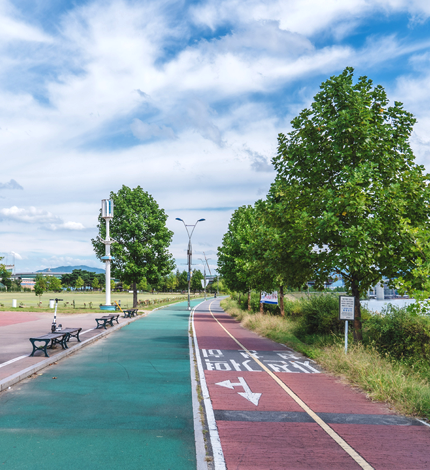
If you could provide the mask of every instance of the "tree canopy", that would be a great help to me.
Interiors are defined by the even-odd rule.
[[[316,288],[322,289],[326,281],[336,273],[344,278],[346,288],[355,298],[354,338],[361,341],[361,320],[360,297],[384,278],[408,292],[425,287],[430,293],[430,199],[429,176],[424,173],[424,167],[416,164],[409,142],[415,119],[397,100],[390,106],[385,90],[366,77],[354,80],[352,68],[348,67],[342,73],[323,82],[310,107],[304,110],[291,122],[292,130],[287,134],[278,134],[278,153],[272,161],[277,174],[265,201],[257,201],[254,206],[242,206],[234,212],[218,253],[219,271],[229,289],[241,292],[250,289],[266,289],[271,286],[281,290],[283,286],[299,287],[313,279]]]
[[[334,271],[342,275],[346,286],[356,298],[355,325],[355,338],[361,340],[360,296],[384,277],[390,279],[400,276],[407,280],[422,257],[417,235],[429,229],[430,202],[428,180],[423,167],[416,164],[408,141],[416,119],[397,100],[392,107],[382,86],[376,86],[366,77],[361,77],[354,84],[352,68],[348,67],[338,76],[334,76],[322,84],[310,108],[303,110],[292,122],[292,131],[286,135],[279,134],[278,155],[272,160],[278,175],[268,195],[283,216],[278,219],[277,225],[286,235],[285,244],[294,246],[303,262],[313,265],[313,277],[319,287]]]

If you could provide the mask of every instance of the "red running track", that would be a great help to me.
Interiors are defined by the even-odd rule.
[[[194,314],[194,327],[223,452],[227,470],[328,469],[358,469],[363,468],[349,455],[263,370],[249,371],[242,364],[248,358],[240,347],[212,317],[209,308],[217,319],[246,349],[258,352],[260,361],[268,365],[274,361],[272,354],[293,354],[291,361],[302,365],[302,371],[288,367],[294,372],[275,372],[277,376],[316,413],[369,464],[369,468],[393,470],[407,470],[430,469],[430,428],[415,420],[397,416],[384,404],[372,402],[363,394],[342,383],[336,378],[314,369],[315,373],[304,366],[306,359],[282,345],[261,337],[245,329],[219,307],[219,300],[202,303]],[[246,392],[244,381],[251,394],[260,394],[257,405],[243,396]],[[215,370],[213,365],[209,371],[208,364],[220,363],[230,370]],[[246,361],[250,370],[259,369],[253,360]]]
[[[5,326],[37,320],[40,318],[37,313],[21,312],[9,312],[0,312],[0,327]]]

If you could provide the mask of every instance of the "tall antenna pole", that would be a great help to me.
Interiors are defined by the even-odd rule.
[[[113,259],[111,255],[110,248],[113,241],[110,237],[110,221],[113,217],[113,209],[114,207],[113,200],[109,199],[103,199],[102,202],[102,218],[104,218],[106,222],[106,237],[103,242],[105,245],[105,256],[101,259],[105,261],[105,268],[106,272],[105,276],[106,284],[105,290],[106,296],[106,304],[100,308],[103,310],[115,310],[115,306],[111,306],[111,260]]]

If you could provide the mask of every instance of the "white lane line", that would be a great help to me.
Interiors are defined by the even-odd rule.
[[[205,459],[206,453],[205,444],[203,434],[203,429],[201,419],[200,406],[197,394],[197,386],[198,388],[195,366],[195,356],[192,343],[193,341],[190,333],[188,336],[189,342],[190,368],[192,391],[192,400],[193,414],[194,430],[196,450],[196,470],[208,470],[208,465]],[[188,332],[190,332],[192,327],[191,318],[191,314],[190,314],[188,326]]]
[[[224,456],[218,431],[211,401],[205,377],[199,352],[198,342],[194,322],[195,307],[191,313],[193,334],[195,351],[195,356],[197,360],[197,364],[205,409],[208,425],[214,460],[214,466],[215,470],[226,470],[226,466]]]
[[[87,330],[79,334],[81,335],[87,333],[91,331],[94,331],[96,329],[94,328]]]
[[[25,356],[21,356],[8,361],[4,363],[0,364],[0,368],[6,366],[15,362],[24,358],[29,357],[28,355],[23,355]]]
[[[417,418],[416,418],[418,421],[427,426],[430,427],[430,424]]]

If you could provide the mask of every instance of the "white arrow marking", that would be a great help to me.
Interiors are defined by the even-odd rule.
[[[225,387],[233,390],[235,386],[242,386],[245,392],[238,392],[238,394],[245,398],[256,406],[257,406],[260,398],[262,394],[260,393],[253,393],[250,388],[246,382],[243,377],[238,377],[239,383],[233,383],[229,380],[224,381],[216,384],[217,385]]]

